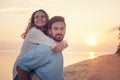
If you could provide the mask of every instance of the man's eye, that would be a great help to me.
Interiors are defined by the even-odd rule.
[[[64,28],[61,28],[62,31]]]
[[[54,28],[56,30],[59,28]]]

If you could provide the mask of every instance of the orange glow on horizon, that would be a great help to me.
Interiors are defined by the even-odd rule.
[[[95,58],[94,54],[96,54],[94,52],[90,52],[89,60],[90,59],[94,59]]]

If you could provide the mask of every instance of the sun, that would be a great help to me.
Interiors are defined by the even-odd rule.
[[[92,46],[96,45],[97,41],[97,37],[95,36],[89,36],[87,39],[87,41],[88,45]]]

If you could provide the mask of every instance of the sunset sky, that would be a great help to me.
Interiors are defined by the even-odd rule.
[[[21,45],[23,41],[21,37],[20,36],[24,31],[31,15],[34,11],[39,9],[43,9],[49,14],[50,18],[57,15],[64,16],[66,21],[67,26],[66,37],[65,35],[65,40],[67,40],[69,44],[69,47],[65,50],[68,51],[110,51],[114,52],[116,50],[118,42],[117,37],[118,33],[117,30],[115,30],[113,29],[120,25],[120,0],[0,0],[0,46],[0,50],[16,50],[20,49]]]

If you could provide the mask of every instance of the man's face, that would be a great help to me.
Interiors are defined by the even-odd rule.
[[[65,33],[66,27],[64,23],[60,21],[53,23],[51,27],[51,29],[49,29],[49,35],[50,33],[52,37],[55,41],[60,42],[63,40]]]

